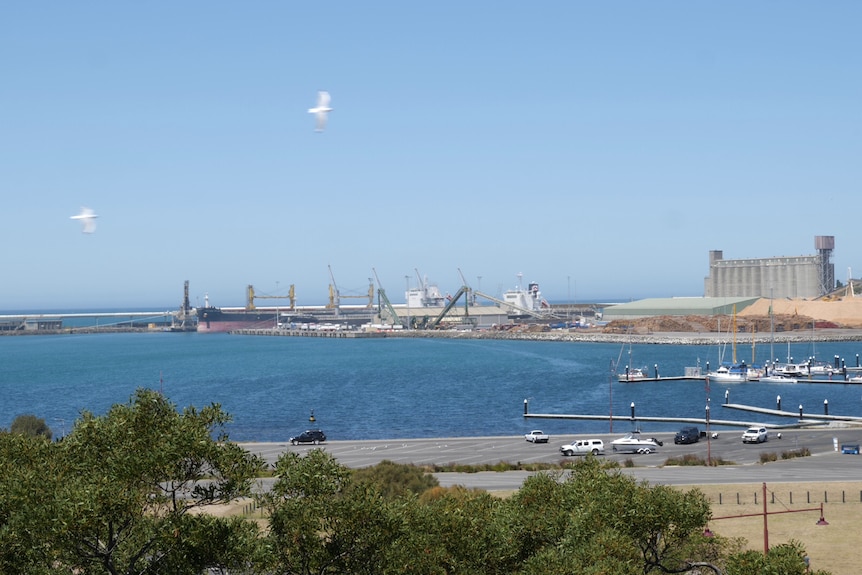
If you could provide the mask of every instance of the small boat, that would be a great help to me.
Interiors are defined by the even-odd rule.
[[[642,437],[638,431],[633,431],[611,442],[612,448],[614,452],[641,453],[647,454],[656,451],[659,446],[664,444],[655,438],[650,438]]]
[[[723,365],[714,371],[708,372],[706,377],[712,382],[717,383],[742,383],[748,381],[747,371],[732,369],[727,366]]]
[[[776,363],[772,365],[770,372],[772,374],[788,377],[802,377],[807,375],[805,368],[800,364],[791,363]]]
[[[826,361],[810,358],[797,366],[800,370],[810,376],[831,376],[840,371]]]
[[[618,381],[623,382],[643,381],[649,378],[646,368],[628,368],[627,366],[625,372],[618,374]]]
[[[777,374],[770,374],[759,378],[758,381],[762,383],[798,383],[798,378]]]

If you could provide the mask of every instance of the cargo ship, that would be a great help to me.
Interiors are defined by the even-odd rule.
[[[243,309],[227,310],[211,306],[196,308],[197,322],[197,332],[225,332],[239,329],[274,328],[276,324],[277,312],[269,312],[257,310],[248,311]]]

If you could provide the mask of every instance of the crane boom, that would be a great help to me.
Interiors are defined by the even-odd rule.
[[[475,295],[489,300],[500,305],[510,309],[516,311],[529,315],[536,318],[541,318],[548,317],[549,314],[527,309],[512,303],[504,301],[481,292],[477,291],[476,290]]]
[[[402,325],[406,328],[408,328],[406,320],[402,320],[398,315],[388,298],[382,286],[375,269],[372,268],[373,273],[378,285],[377,291],[378,297],[378,306],[379,314],[382,321],[382,315],[384,308],[391,317],[390,318],[393,324],[397,323]]]
[[[444,317],[448,314],[455,305],[460,297],[470,292],[470,288],[464,284],[447,304],[437,317],[429,323],[429,328],[436,328]],[[467,298],[465,298],[465,317],[469,315],[469,309],[467,303]]]

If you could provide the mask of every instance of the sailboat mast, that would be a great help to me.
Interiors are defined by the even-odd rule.
[[[737,331],[736,314],[736,304],[734,304],[733,309],[733,317],[732,321],[733,329],[732,352],[732,359],[733,365],[737,365],[736,344],[736,335]]]

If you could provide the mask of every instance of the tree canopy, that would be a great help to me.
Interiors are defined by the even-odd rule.
[[[217,405],[179,410],[159,393],[140,389],[127,404],[115,405],[103,416],[85,412],[62,441],[52,442],[43,435],[0,432],[0,573],[55,575],[59,573],[197,575],[213,569],[234,575],[439,574],[524,575],[638,575],[713,571],[725,575],[801,575],[806,572],[804,548],[798,542],[774,547],[767,555],[744,550],[738,541],[702,535],[711,513],[708,501],[697,488],[685,491],[635,481],[613,464],[588,456],[564,471],[535,473],[510,497],[500,498],[483,491],[437,485],[436,479],[415,467],[387,463],[362,472],[348,469],[323,449],[283,452],[271,469],[275,478],[269,490],[254,490],[255,482],[267,466],[261,459],[229,440],[225,429],[230,417]],[[243,516],[221,517],[205,512],[210,506],[242,497],[255,497],[264,515],[259,521]]]

